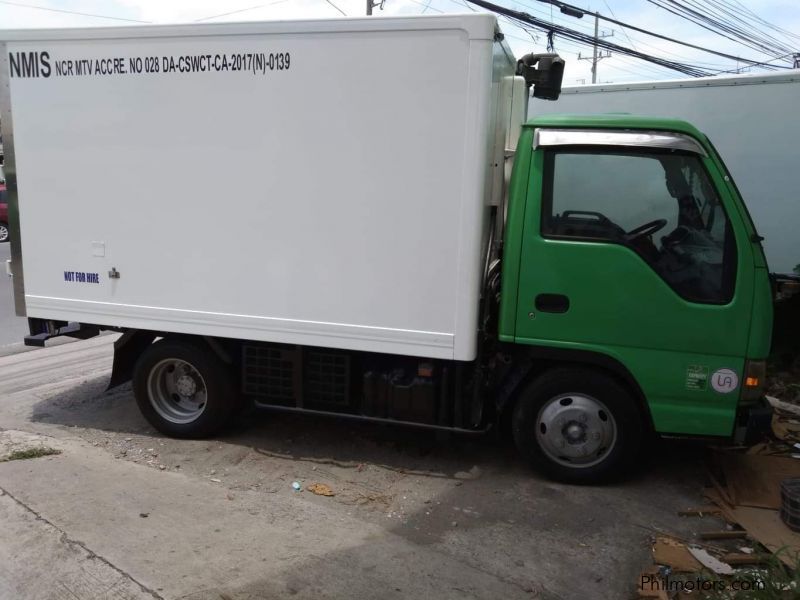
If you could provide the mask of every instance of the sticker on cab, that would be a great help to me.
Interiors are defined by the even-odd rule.
[[[711,381],[713,389],[718,392],[725,394],[734,391],[738,386],[738,376],[734,370],[723,368],[715,371],[712,376]]]
[[[687,367],[686,378],[686,389],[693,390],[701,391],[706,389],[707,385],[709,368],[704,365],[690,365]]]

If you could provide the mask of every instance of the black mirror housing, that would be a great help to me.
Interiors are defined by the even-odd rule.
[[[524,56],[517,61],[517,75],[524,77],[527,85],[533,88],[533,97],[548,100],[557,100],[561,91],[565,61],[556,53],[538,54],[532,53]]]

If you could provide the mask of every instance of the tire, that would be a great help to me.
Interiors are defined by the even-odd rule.
[[[544,373],[524,388],[514,408],[512,419],[512,429],[516,446],[525,458],[552,478],[567,483],[581,484],[600,483],[620,477],[628,471],[639,454],[644,436],[644,421],[638,406],[628,390],[611,377],[601,372],[583,368],[559,368]]]
[[[8,224],[0,221],[0,243],[9,241],[9,231]]]
[[[179,438],[201,438],[210,436],[224,427],[237,404],[238,399],[231,370],[208,348],[182,340],[164,339],[148,347],[139,358],[135,366],[133,376],[133,389],[136,401],[142,414],[153,427],[167,436]]]

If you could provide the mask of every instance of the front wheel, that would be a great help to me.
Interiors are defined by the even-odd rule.
[[[615,380],[602,372],[577,368],[560,368],[548,372],[539,377],[524,389],[515,407],[512,424],[515,443],[521,454],[553,478],[567,483],[598,483],[622,474],[630,467],[639,453],[643,438],[643,421],[639,410],[631,394]]]
[[[4,223],[5,222],[0,222],[0,243],[8,241],[9,237],[9,231],[8,224]]]
[[[224,426],[238,401],[230,369],[210,350],[183,340],[164,339],[148,347],[138,359],[133,376],[133,389],[136,400],[142,414],[153,427],[168,436],[182,438],[199,438],[211,435]]]

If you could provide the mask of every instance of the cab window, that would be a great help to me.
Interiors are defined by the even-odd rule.
[[[703,303],[728,303],[733,295],[736,265],[735,241],[727,215],[699,157],[691,153],[657,151],[561,149],[545,151],[545,166],[543,194],[542,235],[548,238],[622,244],[637,254],[668,283],[674,291],[687,300]]]

